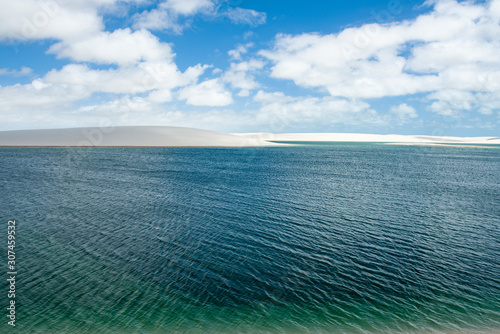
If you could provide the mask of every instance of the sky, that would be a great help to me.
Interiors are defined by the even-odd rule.
[[[252,0],[0,0],[0,130],[104,126],[155,125],[192,127],[225,132],[344,132],[386,134],[416,134],[442,136],[500,136],[500,1],[406,0],[318,1]]]

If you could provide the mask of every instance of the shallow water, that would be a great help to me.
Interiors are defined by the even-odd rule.
[[[5,227],[8,219],[17,218],[17,324],[14,330],[8,326],[4,311],[0,333],[121,333],[427,333],[500,332],[500,150],[475,148],[403,147],[361,143],[324,144],[269,148],[0,148],[1,201],[0,218]],[[3,310],[8,301],[2,297]]]

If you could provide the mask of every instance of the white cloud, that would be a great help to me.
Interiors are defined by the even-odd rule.
[[[184,28],[182,24],[178,22],[178,16],[173,12],[168,10],[156,9],[151,9],[153,10],[143,12],[139,14],[134,15],[134,27],[139,29],[160,30],[171,30],[178,34],[180,34]]]
[[[30,128],[39,128],[44,127],[48,128],[55,127],[59,125],[70,126],[77,126],[83,119],[74,113],[74,102],[90,97],[89,92],[82,88],[77,86],[49,84],[38,79],[29,84],[0,87],[0,122],[2,130]]]
[[[480,114],[489,115],[493,114],[493,111],[500,109],[500,97],[496,94],[489,92],[473,92],[465,90],[447,89],[449,90],[442,90],[428,95],[427,99],[433,101],[429,107],[429,110],[444,116],[459,116],[461,112],[469,112],[472,110],[477,110]]]
[[[258,12],[254,10],[241,8],[236,6],[235,8],[231,8],[226,11],[223,15],[225,16],[234,23],[239,24],[246,24],[252,26],[257,26],[266,23],[266,19],[267,17],[266,13]]]
[[[83,106],[77,107],[71,104],[65,104],[59,99],[54,103],[41,105],[37,108],[28,108],[16,106],[16,113],[0,113],[0,122],[3,127],[8,126],[12,129],[17,129],[21,124],[23,128],[46,128],[69,127],[97,126],[106,125],[145,125],[158,124],[151,122],[158,121],[162,113],[161,108],[140,97],[135,97],[123,96],[123,97],[104,102],[100,104],[88,104]],[[150,122],[145,121],[149,118]],[[22,123],[18,122],[22,119]]]
[[[198,84],[192,85],[181,89],[179,93],[179,99],[186,100],[186,104],[196,106],[227,106],[233,103],[232,94],[224,88],[224,86],[219,79],[211,79]]]
[[[278,35],[273,49],[259,52],[274,63],[271,74],[273,78],[293,80],[299,86],[327,91],[333,96],[352,98],[380,98],[388,96],[399,96],[420,93],[430,93],[449,90],[488,92],[492,90],[497,91],[500,86],[484,78],[491,78],[500,66],[500,35],[499,14],[500,0],[495,0],[482,4],[449,0],[437,0],[431,13],[422,15],[413,20],[393,23],[388,25],[376,24],[367,24],[354,28],[348,28],[337,34],[321,35],[317,34],[287,35]],[[442,110],[442,104],[436,104],[431,109],[435,111]],[[429,99],[439,97],[435,95]]]
[[[252,43],[248,43],[243,45],[242,44],[238,45],[235,49],[228,51],[228,55],[233,59],[236,60],[240,60],[242,59],[241,55],[247,53],[249,48],[253,47],[254,44]]]
[[[244,89],[240,90],[237,94],[237,96],[242,97],[246,97],[250,96],[250,90],[247,89]]]
[[[259,87],[258,83],[254,80],[253,76],[247,75],[247,73],[243,71],[234,71],[232,69],[225,73],[223,79],[231,84],[232,87],[243,90],[250,90],[255,89]]]
[[[203,10],[211,9],[214,5],[212,1],[208,0],[167,0],[161,5],[163,8],[167,8],[177,13],[184,15],[192,15]]]
[[[401,125],[407,122],[411,119],[413,118],[417,118],[418,116],[417,112],[415,108],[405,103],[404,103],[397,106],[394,106],[390,108],[390,112],[398,116]]]
[[[185,27],[189,25],[189,21],[182,21],[181,17],[189,17],[200,13],[208,15],[213,15],[213,10],[215,6],[212,0],[166,0],[158,5],[158,7],[148,11],[143,12],[134,16],[135,23],[135,27],[156,30],[171,30],[180,34]]]
[[[0,0],[0,39],[23,40],[52,39],[68,41],[94,35],[104,29],[103,14],[120,12],[121,15],[126,15],[128,8],[126,4],[134,2],[141,3],[145,0],[92,0],[88,1],[80,0],[46,0],[42,1],[32,0],[13,1],[5,0]],[[199,13],[214,14],[215,3],[210,0],[167,0],[160,3],[156,8],[134,16],[136,28],[157,29],[172,29],[177,32],[182,31],[183,26],[189,22],[179,23],[179,16],[191,16]]]
[[[92,104],[81,107],[77,109],[77,113],[88,115],[92,115],[92,117],[104,117],[116,120],[129,118],[130,114],[145,113],[149,113],[153,111],[154,104],[144,98],[138,97],[123,96],[123,97],[105,102],[101,104]]]
[[[265,64],[263,61],[255,59],[251,59],[251,60],[238,63],[232,63],[230,68],[234,71],[241,71],[245,72],[259,70],[263,68]]]
[[[165,43],[161,43],[157,37],[145,30],[141,30],[133,32],[127,28],[125,29],[118,29],[113,32],[100,32],[86,37],[82,39],[67,41],[54,44],[49,48],[48,53],[56,54],[58,58],[69,58],[81,62],[92,62],[102,64],[113,64],[126,65],[136,63],[142,61],[163,61],[172,59],[174,55],[170,46]]]
[[[265,64],[259,60],[253,59],[248,61],[237,63],[231,63],[230,67],[224,74],[222,78],[226,82],[230,83],[231,87],[238,89],[241,89],[238,95],[244,97],[249,95],[249,91],[259,88],[259,84],[255,81],[254,77],[251,73],[262,69]]]
[[[162,103],[169,102],[173,100],[173,98],[171,90],[165,89],[157,89],[159,90],[154,90],[149,93],[147,99],[149,101],[157,103]]]
[[[234,23],[254,26],[265,23],[267,15],[253,10],[233,7],[222,11],[216,0],[165,0],[152,9],[131,18],[136,30],[127,28],[105,31],[102,15],[127,7],[126,0],[45,0],[41,2],[33,0],[13,1],[0,0],[0,40],[13,39],[29,40],[50,39],[49,53],[76,62],[50,71],[30,83],[0,87],[0,121],[3,127],[18,123],[30,127],[39,127],[45,124],[56,126],[96,125],[101,118],[109,118],[117,125],[152,124],[193,126],[225,130],[235,129],[276,132],[289,131],[314,131],[321,128],[333,128],[340,124],[369,127],[394,125],[419,122],[417,110],[406,103],[393,106],[385,114],[379,114],[363,99],[424,93],[418,97],[429,106],[422,109],[447,116],[456,116],[471,112],[494,115],[500,108],[500,0],[492,0],[485,4],[447,0],[435,0],[431,11],[412,20],[387,24],[367,24],[326,35],[308,33],[299,35],[277,35],[273,49],[259,52],[272,63],[271,76],[278,79],[292,80],[299,86],[313,89],[329,96],[319,97],[293,97],[281,92],[267,93],[259,81],[268,70],[268,62],[256,59],[251,50],[253,43],[241,44],[228,52],[230,66],[223,71],[214,67],[200,83],[200,78],[210,66],[198,64],[181,72],[174,61],[175,55],[170,44],[165,43],[146,29],[169,29],[179,33],[192,21],[194,15],[202,15],[206,18],[224,17]],[[12,76],[31,75],[32,69],[25,67],[19,69],[0,68],[0,75]],[[239,111],[223,108],[232,104],[234,95],[247,99],[244,107],[238,105]],[[93,100],[97,93],[108,97],[101,104]],[[266,79],[265,85],[274,83]]]
[[[33,70],[31,68],[23,66],[20,70],[13,70],[6,68],[0,68],[0,75],[13,76],[15,77],[19,76],[23,76],[27,75],[32,74]]]
[[[58,71],[52,70],[44,77],[44,81],[53,84],[83,87],[86,91],[93,92],[121,93],[128,94],[138,93],[160,88],[174,88],[184,84],[182,76],[173,63],[158,63],[156,64],[140,64],[139,66],[123,67],[116,69],[94,70],[85,65],[67,65]],[[157,66],[157,71],[154,66]]]
[[[156,63],[142,63],[135,66],[120,67],[116,69],[94,70],[85,65],[70,64],[65,66],[60,70],[52,70],[43,77],[35,80],[29,84],[0,87],[0,108],[3,114],[26,115],[36,114],[45,110],[49,110],[53,113],[59,111],[72,115],[71,110],[75,110],[75,103],[90,98],[95,93],[126,94],[132,96],[143,93],[149,93],[143,101],[155,103],[162,103],[172,100],[172,90],[195,83],[207,67],[199,65],[188,68],[185,72],[180,72],[174,63],[158,62]],[[33,116],[26,116],[27,121]]]
[[[232,22],[236,24],[244,24],[252,26],[257,26],[266,23],[266,13],[258,12],[254,10],[237,7],[230,7],[223,11],[220,11],[219,1],[211,0],[168,0],[161,2],[156,8],[134,15],[135,27],[156,30],[170,30],[179,34],[191,23],[189,18],[195,15],[201,14],[207,17],[212,18],[220,16],[226,17]]]
[[[51,107],[57,104],[63,104],[81,99],[89,96],[90,94],[81,87],[68,85],[54,85],[38,79],[32,82],[32,83],[24,85],[16,85],[4,87],[0,87],[0,106],[4,112],[11,111],[15,112],[17,107],[35,107],[42,108],[45,106]]]
[[[261,90],[254,96],[254,101],[261,103],[261,107],[255,116],[255,122],[264,128],[260,131],[277,133],[292,130],[297,131],[311,131],[310,128],[325,127],[330,127],[339,124],[362,125],[388,125],[388,119],[378,114],[375,110],[371,109],[369,104],[363,101],[342,99],[327,96],[322,98],[312,97],[293,97],[285,95],[283,92],[276,92],[268,93]]]
[[[72,64],[64,66],[61,70],[53,70],[46,74],[42,81],[50,84],[63,85],[69,85],[77,87],[82,87],[89,92],[103,92],[121,94],[133,94],[147,92],[158,89],[165,90],[170,90],[194,83],[205,70],[207,66],[198,65],[190,67],[184,72],[180,72],[174,62],[147,62],[129,66],[125,66],[114,69],[112,68],[100,70],[91,69],[86,65]]]
[[[254,101],[264,103],[262,104],[267,104],[275,102],[281,102],[279,103],[287,102],[295,100],[291,97],[286,96],[283,92],[264,92],[263,90],[259,90],[255,96],[253,97]]]
[[[113,4],[115,1],[76,1],[48,0],[43,2],[34,0],[13,1],[5,0],[1,0],[0,5],[2,9],[0,12],[0,40],[5,39],[13,39],[28,40],[53,38],[63,40],[83,36],[95,33],[99,31],[104,27],[102,19],[97,12],[100,6]]]
[[[474,94],[468,91],[463,91],[450,89],[448,90],[442,90],[428,95],[427,97],[432,100],[436,100],[445,101],[452,105],[452,109],[464,110],[468,110],[472,109],[474,102],[475,98]]]
[[[231,109],[219,108],[220,100],[217,104],[213,87],[221,84],[213,81],[197,84],[195,90],[188,86],[184,92],[188,96],[204,101],[211,98],[214,105],[214,109],[207,109],[204,102],[204,111],[195,109],[186,111],[174,109],[170,106],[161,105],[147,98],[126,96],[121,97],[98,104],[92,103],[76,108],[71,114],[64,111],[63,107],[43,108],[37,112],[21,110],[25,117],[34,117],[39,121],[33,127],[47,127],[47,120],[51,121],[53,126],[97,126],[103,122],[115,125],[170,125],[203,128],[225,131],[285,132],[290,131],[310,131],[321,126],[332,126],[344,124],[351,124],[363,126],[378,126],[387,124],[388,120],[374,112],[366,102],[352,101],[330,97],[319,98],[309,97],[304,98],[287,96],[283,93],[267,93],[260,90],[254,98],[261,106],[253,110],[245,110],[237,112]],[[222,91],[220,87],[214,90]]]

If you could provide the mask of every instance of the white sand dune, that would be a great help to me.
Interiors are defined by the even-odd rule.
[[[235,147],[258,146],[272,146],[279,145],[255,138],[190,128],[158,126],[131,126],[127,127],[101,128],[82,128],[60,129],[30,130],[0,131],[0,146],[111,146],[184,147]]]
[[[429,136],[407,135],[387,135],[365,134],[343,133],[294,133],[280,134],[258,133],[239,134],[248,138],[253,138],[257,140],[274,141],[299,141],[312,142],[325,141],[338,142],[374,142],[400,144],[421,144],[419,145],[430,144],[500,144],[500,137],[443,137]]]
[[[260,146],[281,146],[272,141],[300,141],[313,142],[322,141],[345,142],[375,142],[408,145],[442,146],[448,144],[500,144],[500,137],[443,137],[421,136],[391,135],[358,134],[346,133],[296,133],[280,134],[260,133],[230,134],[190,128],[159,126],[128,126],[124,127],[104,128],[84,128],[0,131],[0,146],[123,146],[182,147],[237,147]]]

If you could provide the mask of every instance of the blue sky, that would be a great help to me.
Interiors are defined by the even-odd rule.
[[[380,0],[349,2],[345,1],[223,0],[166,0],[157,2],[141,0],[26,0],[14,1],[0,0],[2,4],[0,18],[0,130],[117,125],[161,125],[194,127],[227,132],[339,132],[419,134],[443,136],[499,136],[500,119],[500,0],[471,2],[447,0],[418,1]]]

